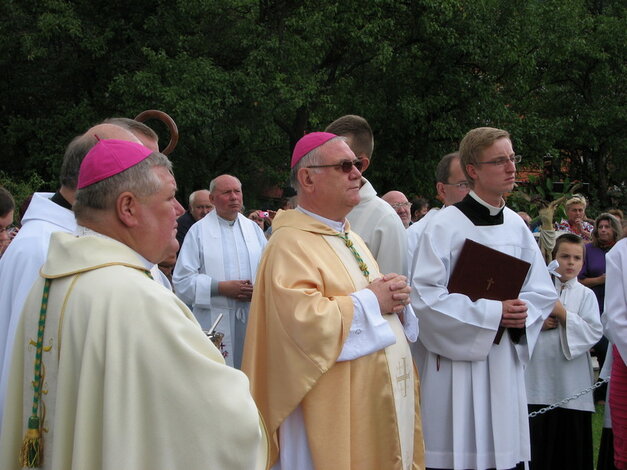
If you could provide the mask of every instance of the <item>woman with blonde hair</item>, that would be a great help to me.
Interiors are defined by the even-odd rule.
[[[572,233],[580,236],[586,241],[591,241],[591,234],[594,226],[585,220],[585,210],[587,205],[587,201],[583,195],[577,194],[565,202],[565,210],[567,219],[563,219],[558,223],[556,223],[555,230]]]

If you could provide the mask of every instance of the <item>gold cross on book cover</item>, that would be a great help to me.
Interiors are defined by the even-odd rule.
[[[503,300],[517,299],[531,265],[527,262],[514,257],[471,240],[466,239],[449,280],[448,287],[449,293],[459,293],[468,296],[473,302],[479,299]],[[516,344],[525,332],[524,328],[509,328],[510,337]],[[494,343],[499,344],[504,331],[504,327],[499,327]]]

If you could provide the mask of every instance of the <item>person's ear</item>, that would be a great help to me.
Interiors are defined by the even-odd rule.
[[[314,183],[312,178],[312,174],[309,168],[301,168],[298,170],[297,177],[301,189],[306,192],[310,192],[313,188]]]
[[[368,168],[370,163],[370,159],[364,155],[363,155],[359,157],[358,157],[362,163],[362,166],[361,173],[365,172],[367,168]]]
[[[476,179],[478,175],[475,165],[471,164],[467,164],[466,167],[466,172],[469,177],[473,180],[475,180]]]
[[[116,201],[116,212],[119,220],[127,227],[133,227],[139,225],[138,210],[139,202],[134,194],[130,192],[123,192],[118,197]]]
[[[437,182],[436,185],[436,191],[439,198],[443,201],[445,200],[445,184],[441,182]]]

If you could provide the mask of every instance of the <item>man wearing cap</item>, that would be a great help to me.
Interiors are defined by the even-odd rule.
[[[0,338],[0,423],[1,423],[8,366],[16,327],[27,295],[39,274],[39,270],[46,257],[51,233],[58,231],[72,232],[77,228],[71,205],[75,202],[76,187],[80,164],[88,151],[92,148],[96,141],[94,133],[103,138],[111,138],[139,142],[130,131],[117,125],[109,124],[98,124],[90,129],[88,133],[76,137],[67,147],[60,170],[60,187],[56,193],[35,192],[22,219],[22,227],[0,261]]]
[[[374,256],[382,272],[392,272],[407,275],[407,263],[406,259],[407,241],[406,230],[395,211],[384,201],[378,197],[376,191],[368,180],[362,176],[360,182],[360,201],[347,216],[353,230],[361,236]],[[326,127],[326,131],[346,138],[347,143],[362,165],[360,172],[364,173],[371,163],[374,146],[374,140],[371,128],[367,121],[363,117],[355,115],[346,115],[339,118]]]
[[[210,199],[215,209],[190,228],[180,252],[173,274],[173,281],[177,294],[186,304],[191,306],[195,316],[204,329],[210,329],[220,316],[224,315],[216,330],[224,335],[221,349],[228,365],[240,368],[248,315],[258,263],[267,241],[263,232],[257,224],[241,214],[243,199],[241,182],[232,175],[221,175],[212,180],[209,187]]]
[[[408,304],[406,277],[395,274],[381,276],[376,261],[360,237],[351,230],[345,216],[359,201],[360,163],[343,138],[329,133],[314,132],[303,137],[296,145],[292,157],[291,184],[297,190],[299,203],[296,209],[279,212],[273,222],[274,231],[260,263],[251,309],[244,354],[243,369],[251,380],[251,390],[267,426],[270,445],[270,464],[281,470],[422,469],[423,449],[417,388],[418,382],[407,341],[417,338],[418,324]]]
[[[258,414],[248,391],[248,382],[243,374],[225,365],[220,354],[204,334],[189,310],[172,292],[152,281],[149,268],[176,248],[176,218],[184,211],[175,198],[176,185],[168,158],[137,143],[114,140],[100,140],[81,163],[75,209],[78,236],[65,233],[52,233],[47,259],[27,299],[18,327],[12,360],[0,448],[0,468],[7,470],[22,468],[115,470],[127,468],[178,469],[216,468],[254,469],[261,437]]]

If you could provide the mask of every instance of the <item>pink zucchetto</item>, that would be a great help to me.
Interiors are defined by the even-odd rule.
[[[293,151],[291,162],[291,168],[293,168],[306,154],[330,140],[338,136],[334,134],[325,132],[312,132],[304,136],[297,142]]]
[[[81,189],[120,173],[146,159],[153,151],[138,143],[113,139],[99,140],[93,148],[86,155],[81,164],[78,177],[78,183],[77,188]]]

